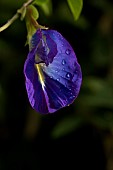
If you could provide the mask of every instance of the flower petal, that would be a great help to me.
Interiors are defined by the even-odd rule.
[[[52,113],[72,103],[77,96],[79,92],[82,80],[82,75],[80,66],[77,61],[77,59],[74,52],[72,48],[65,38],[59,33],[57,31],[51,30],[38,30],[33,37],[32,42],[32,47],[33,47],[30,52],[24,66],[24,72],[26,79],[26,87],[30,103],[35,110],[39,112],[44,114],[48,113]],[[38,57],[38,59],[35,58]]]
[[[30,47],[31,52],[34,48],[35,50],[35,63],[38,63],[43,62],[47,64],[45,65],[49,65],[49,62],[50,64],[53,60],[53,59],[57,53],[57,46],[56,44],[48,34],[47,33],[45,37],[44,33],[41,30],[40,28],[33,36],[31,40]]]
[[[49,112],[47,106],[46,100],[44,92],[42,88],[42,86],[39,80],[39,77],[35,68],[34,67],[34,63],[28,58],[25,63],[24,68],[24,72],[26,80],[25,85],[26,83],[26,88],[29,100],[30,103],[33,108],[37,111],[41,113],[46,113]],[[43,109],[43,112],[42,111]]]

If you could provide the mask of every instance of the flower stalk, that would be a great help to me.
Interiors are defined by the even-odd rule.
[[[8,28],[14,21],[18,19],[20,15],[22,15],[23,12],[26,8],[28,6],[34,1],[32,0],[28,0],[27,2],[23,4],[21,8],[17,10],[17,12],[6,24],[1,27],[0,28],[0,32],[1,32]]]

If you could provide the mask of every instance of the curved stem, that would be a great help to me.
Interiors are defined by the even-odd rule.
[[[1,32],[6,29],[17,19],[18,19],[19,15],[17,12],[6,24],[1,27],[0,28],[0,32]]]
[[[17,10],[17,12],[6,24],[1,27],[0,28],[0,32],[4,31],[6,29],[17,19],[18,19],[23,10],[24,9],[30,4],[34,1],[32,0],[28,0],[27,2],[23,4],[21,8]]]

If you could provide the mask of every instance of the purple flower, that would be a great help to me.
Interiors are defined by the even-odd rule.
[[[76,56],[72,48],[65,38],[59,33],[58,32],[54,30],[50,30],[38,29],[36,33],[33,36],[31,40],[30,47],[30,51],[26,60],[24,67],[24,71],[26,82],[26,87],[29,100],[29,101],[31,105],[36,111],[41,113],[43,114],[52,113],[56,111],[65,106],[69,105],[76,99],[80,89],[82,79],[82,75],[80,65],[78,64]]]

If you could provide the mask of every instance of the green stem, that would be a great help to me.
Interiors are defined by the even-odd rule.
[[[20,14],[22,14],[22,12],[27,6],[33,2],[33,0],[28,0],[27,2],[23,4],[21,8],[17,10],[17,12],[6,24],[1,27],[0,28],[0,32],[1,32],[8,28],[15,20],[19,18]]]
[[[19,15],[17,12],[6,24],[1,27],[0,28],[0,32],[4,31],[6,29],[17,19],[18,19]]]

